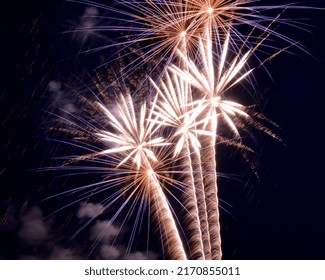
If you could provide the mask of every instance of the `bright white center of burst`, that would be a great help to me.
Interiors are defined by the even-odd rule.
[[[137,146],[137,148],[138,150],[142,150],[143,148],[147,143],[145,142],[143,142]]]
[[[148,169],[147,171],[147,175],[150,176],[152,176],[153,172],[152,170]]]
[[[181,37],[185,37],[186,35],[186,31],[182,31],[180,34]]]
[[[211,7],[207,9],[207,12],[210,14],[214,13],[213,12],[213,8]]]

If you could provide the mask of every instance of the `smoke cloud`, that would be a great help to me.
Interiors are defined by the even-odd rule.
[[[49,230],[49,225],[45,223],[42,211],[39,207],[32,207],[26,214],[22,216],[21,221],[22,225],[21,228],[18,233],[18,236],[23,240],[29,244],[35,245],[43,243],[47,238]]]

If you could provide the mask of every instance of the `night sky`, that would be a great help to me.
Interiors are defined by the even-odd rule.
[[[101,32],[70,32],[77,29],[102,23],[104,11],[83,5],[59,0],[37,1],[24,1],[12,0],[4,4],[0,11],[1,48],[0,105],[1,124],[0,167],[0,259],[121,259],[162,258],[159,239],[155,230],[151,228],[149,252],[141,235],[136,237],[131,251],[127,256],[126,249],[130,231],[127,225],[120,233],[118,224],[112,226],[94,248],[92,247],[109,217],[108,213],[96,217],[96,211],[101,213],[101,205],[94,200],[84,201],[61,211],[56,211],[76,198],[70,197],[60,197],[43,202],[46,198],[67,188],[71,183],[60,172],[40,171],[39,168],[57,165],[56,157],[61,156],[65,149],[54,140],[50,128],[54,126],[59,107],[71,112],[79,112],[79,101],[69,92],[73,87],[80,93],[92,86],[93,70],[111,54],[109,50],[83,54],[88,50],[111,43],[110,33]],[[291,48],[292,54],[283,53],[265,65],[272,78],[261,68],[256,71],[256,91],[259,110],[282,128],[276,130],[282,142],[273,139],[257,131],[254,140],[254,147],[257,153],[256,163],[258,178],[236,150],[221,148],[219,171],[229,177],[220,179],[221,218],[223,259],[325,259],[325,237],[324,130],[325,28],[324,11],[300,10],[288,14],[306,22],[308,31],[290,29],[288,36],[301,41],[307,51]],[[94,221],[75,236],[87,219],[93,217]],[[325,9],[325,1],[304,1],[316,5]],[[89,22],[84,19],[91,15],[100,16]],[[282,27],[281,32],[286,33],[286,28]]]

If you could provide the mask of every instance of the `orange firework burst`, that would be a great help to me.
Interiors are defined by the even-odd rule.
[[[305,7],[294,5],[263,5],[261,1],[253,0],[151,0],[140,1],[130,0],[118,1],[118,5],[110,6],[86,0],[69,0],[74,2],[87,4],[114,14],[114,17],[107,17],[108,21],[114,20],[113,24],[102,26],[94,26],[94,31],[116,32],[118,37],[115,43],[89,51],[96,51],[111,47],[118,47],[120,51],[124,51],[124,55],[131,51],[136,52],[141,56],[128,65],[126,76],[148,62],[167,65],[174,60],[177,48],[186,48],[186,52],[190,59],[195,59],[198,49],[199,39],[208,26],[212,35],[212,39],[220,45],[225,39],[227,33],[232,32],[230,46],[235,53],[244,44],[251,48],[257,44],[256,38],[262,35],[272,36],[292,45],[301,46],[289,37],[271,28],[273,24],[299,27],[298,23],[292,22],[288,19],[279,19],[283,12],[288,9],[296,9]],[[264,44],[266,50],[277,48],[269,41]],[[242,30],[242,26],[248,27],[249,32],[256,35],[248,34]],[[115,24],[116,20],[120,24]]]

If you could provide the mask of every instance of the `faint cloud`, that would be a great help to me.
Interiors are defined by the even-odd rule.
[[[49,100],[49,106],[48,110],[55,113],[56,115],[60,115],[61,116],[65,119],[69,119],[70,115],[75,113],[78,112],[78,107],[75,105],[79,103],[76,100],[64,87],[61,81],[57,80],[51,80],[48,82]]]
[[[112,260],[117,259],[121,256],[123,249],[118,247],[106,244],[102,244],[100,248],[100,257],[103,259],[108,259]]]
[[[69,248],[69,249],[64,248],[59,246],[55,246],[51,252],[49,258],[49,259],[54,260],[71,260],[80,259],[74,251],[74,250]]]
[[[21,217],[21,220],[22,226],[18,233],[18,236],[25,241],[30,244],[31,244],[35,245],[40,244],[45,241],[48,235],[49,230],[49,226],[45,223],[42,211],[39,207],[32,207],[26,214]]]
[[[71,114],[76,113],[78,110],[75,105],[71,103],[67,103],[66,105],[65,103],[63,110]]]
[[[108,243],[112,241],[119,234],[120,230],[120,228],[111,224],[110,221],[97,221],[95,225],[91,228],[90,233],[90,240],[95,241],[99,241],[103,243]]]
[[[146,252],[136,251],[137,252],[133,252],[125,256],[125,259],[130,260],[153,260],[158,258],[158,255],[155,253],[151,251]]]
[[[83,218],[94,218],[98,216],[103,213],[105,209],[101,204],[97,203],[98,204],[92,203],[82,203],[76,214],[78,218],[82,219]]]
[[[98,27],[99,21],[99,10],[95,7],[86,7],[83,14],[79,19],[79,23],[74,23],[76,27],[74,37],[81,41],[84,45],[87,41],[91,41],[92,38],[101,37],[97,34],[96,29],[97,25]]]
[[[84,16],[96,16],[100,13],[99,12],[98,8],[94,7],[86,7],[85,9]]]
[[[61,90],[61,86],[62,86],[61,82],[53,80],[49,82],[48,85],[48,90],[51,92],[59,92]]]

